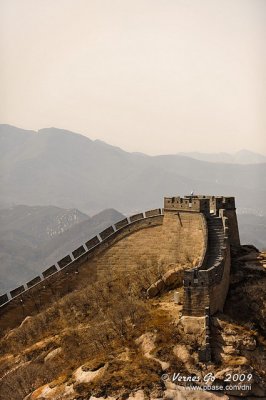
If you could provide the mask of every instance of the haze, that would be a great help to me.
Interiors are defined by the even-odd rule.
[[[53,126],[79,132],[93,139],[100,139],[129,151],[139,151],[151,154],[176,153],[180,151],[231,152],[244,148],[266,154],[265,72],[266,2],[262,0],[58,0],[1,0],[0,5],[1,100],[0,121],[27,129],[37,129]]]

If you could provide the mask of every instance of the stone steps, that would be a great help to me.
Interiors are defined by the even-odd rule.
[[[224,239],[224,235],[223,226],[221,218],[220,218],[216,216],[212,216],[207,220],[208,230],[208,246],[207,250],[206,269],[208,269],[212,267],[216,263],[220,261],[222,257],[222,252],[221,248],[223,244]]]

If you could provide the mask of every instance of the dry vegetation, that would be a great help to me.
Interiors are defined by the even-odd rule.
[[[122,388],[129,391],[136,387],[149,386],[160,386],[161,367],[159,363],[144,357],[135,341],[144,332],[150,330],[158,332],[160,337],[158,345],[161,350],[160,356],[166,359],[172,356],[171,344],[177,340],[177,334],[172,332],[171,319],[150,304],[146,299],[146,289],[165,272],[164,263],[156,264],[148,263],[144,260],[140,260],[135,271],[126,274],[120,273],[110,273],[106,280],[92,284],[82,290],[75,291],[54,303],[51,307],[32,317],[26,318],[22,324],[7,334],[0,342],[0,372],[2,379],[0,399],[22,399],[37,388],[62,376],[70,379],[74,370],[86,363],[98,364],[103,363],[108,363],[107,371],[100,383],[77,384],[75,388],[78,392],[109,393]],[[119,361],[119,356],[125,348],[129,348],[130,360],[126,361]],[[51,351],[60,348],[59,355],[50,359],[44,359]]]
[[[73,388],[76,394],[74,398],[87,400],[92,395],[98,397],[115,396],[119,394],[120,398],[125,399],[134,391],[141,389],[149,396],[162,398],[165,387],[161,379],[163,363],[170,363],[167,372],[170,376],[177,371],[186,375],[193,373],[200,376],[205,371],[222,371],[229,367],[233,369],[241,368],[245,371],[253,368],[254,375],[264,377],[265,361],[262,356],[266,343],[261,331],[255,329],[256,319],[251,322],[241,320],[238,307],[239,299],[237,292],[229,295],[227,305],[234,317],[229,314],[218,316],[213,328],[216,365],[206,366],[198,362],[197,341],[185,335],[178,319],[178,309],[172,304],[173,293],[167,293],[157,299],[147,300],[146,289],[166,272],[167,267],[162,260],[159,264],[141,257],[135,271],[119,272],[111,271],[104,281],[99,281],[81,290],[72,292],[35,316],[26,318],[20,326],[12,330],[0,340],[0,400],[21,400],[34,391],[38,394],[44,384],[49,384],[50,388],[66,385]],[[105,370],[101,377],[87,382],[78,382],[74,374],[82,365],[82,371],[97,371],[104,366]],[[261,293],[255,293],[255,279],[238,282],[248,296],[251,306]],[[149,357],[145,356],[138,338],[149,332],[154,338],[154,344]],[[261,280],[256,287],[261,288]],[[233,343],[235,354],[231,349]]]

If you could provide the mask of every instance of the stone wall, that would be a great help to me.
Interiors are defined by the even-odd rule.
[[[211,314],[222,310],[228,289],[230,272],[230,245],[240,245],[234,198],[230,197],[198,196],[188,196],[183,199],[179,197],[165,198],[165,208],[163,214],[160,209],[151,210],[131,216],[122,220],[91,238],[85,243],[47,269],[39,276],[32,279],[24,285],[20,285],[9,293],[0,296],[0,333],[17,325],[27,316],[37,313],[68,293],[72,291],[83,287],[98,279],[107,279],[112,274],[120,270],[126,275],[127,271],[153,267],[156,272],[161,265],[172,270],[175,264],[187,265],[188,270],[184,272],[184,298],[183,315],[200,316],[204,315],[205,308],[209,306]],[[210,266],[209,228],[208,224],[211,217],[219,219],[219,224],[223,223],[223,240],[213,253],[218,252],[214,262]]]
[[[107,229],[78,248],[70,255],[66,256],[43,274],[47,278],[37,277],[27,283],[29,288],[25,290],[26,286],[17,287],[14,297],[0,307],[0,328],[2,332],[6,329],[14,327],[20,323],[26,316],[35,314],[48,306],[58,299],[75,289],[79,289],[98,279],[102,279],[119,270],[127,272],[139,266],[143,268],[153,266],[157,269],[160,264],[187,263],[190,268],[191,263],[201,259],[204,247],[204,239],[206,235],[204,220],[202,213],[195,213],[167,211],[163,214],[158,210],[152,210],[142,214],[138,214]],[[5,296],[2,301],[7,301]],[[84,254],[82,247],[86,250]],[[75,260],[73,254],[77,256]]]

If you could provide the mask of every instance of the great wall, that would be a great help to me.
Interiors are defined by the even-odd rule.
[[[189,318],[203,318],[206,330],[205,352],[208,352],[209,316],[223,309],[229,285],[231,259],[230,246],[240,246],[240,243],[234,198],[219,196],[185,196],[184,198],[178,197],[164,198],[164,208],[147,211],[124,219],[109,227],[79,247],[29,282],[16,288],[9,293],[0,296],[0,330],[1,334],[21,323],[25,317],[39,312],[54,301],[73,291],[85,286],[114,269],[128,270],[140,261],[144,264],[150,260],[155,263],[163,262],[171,267],[177,263],[186,263],[187,259],[192,259],[197,266],[184,271],[183,281],[184,295],[182,316]]]

